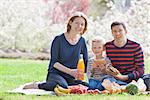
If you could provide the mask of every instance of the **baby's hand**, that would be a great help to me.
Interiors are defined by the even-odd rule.
[[[98,67],[96,63],[94,61],[91,65],[93,69],[94,68]]]
[[[98,65],[102,65],[101,64],[105,65],[106,64],[106,60],[104,59],[97,59],[93,61]]]

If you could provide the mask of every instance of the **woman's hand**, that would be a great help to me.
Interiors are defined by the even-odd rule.
[[[63,65],[58,62],[57,61],[54,65],[54,68],[58,69],[58,70],[70,75],[74,77],[76,77],[77,73],[79,73],[77,69],[71,69]],[[81,74],[77,75],[80,76],[80,75]]]
[[[84,71],[82,70],[77,70],[76,76],[74,77],[78,80],[80,80],[84,79]]]
[[[69,72],[68,72],[71,76],[76,77],[77,73],[78,73],[78,69],[69,69]]]
[[[82,79],[83,76],[84,78],[84,73],[83,75],[84,71],[76,69],[70,69],[70,70],[69,74],[74,77],[78,80]]]

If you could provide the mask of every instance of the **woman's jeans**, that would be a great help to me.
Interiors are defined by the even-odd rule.
[[[44,83],[42,83],[38,85],[39,89],[43,89],[49,91],[53,91],[57,84],[58,85],[59,85],[63,87],[64,88],[68,88],[68,86],[81,84],[87,86],[88,86],[88,83],[84,82],[80,80],[76,80],[72,78],[66,79],[60,75],[56,73],[52,73],[48,72],[46,82]]]

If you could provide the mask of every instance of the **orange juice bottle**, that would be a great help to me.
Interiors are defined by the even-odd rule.
[[[84,62],[82,54],[80,57],[81,57],[78,62],[78,63],[77,67],[80,72],[81,70],[81,75],[82,73],[81,77],[77,77],[77,79],[82,80],[84,80],[84,67],[85,69]]]

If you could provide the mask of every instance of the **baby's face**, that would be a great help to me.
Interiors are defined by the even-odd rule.
[[[92,42],[92,50],[95,55],[102,55],[103,49],[103,44],[101,42],[95,41],[96,42]]]

